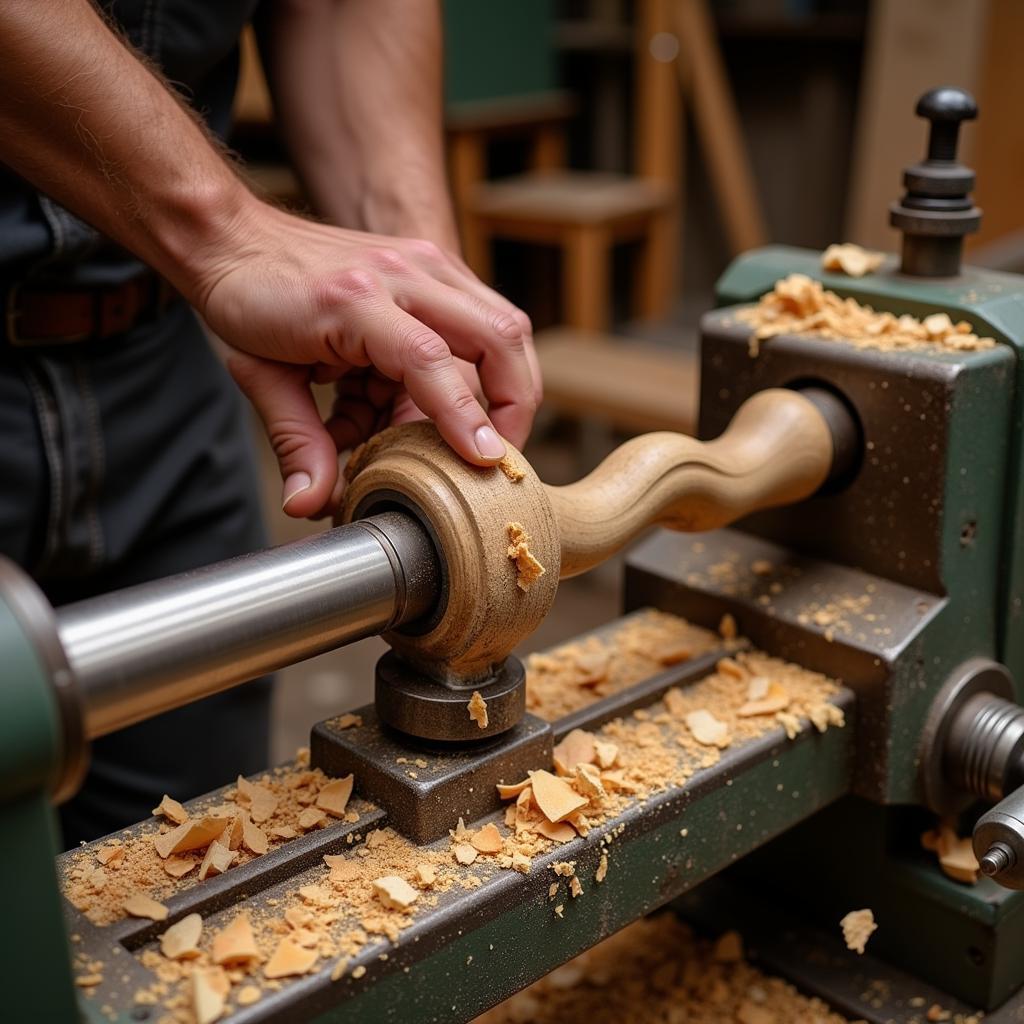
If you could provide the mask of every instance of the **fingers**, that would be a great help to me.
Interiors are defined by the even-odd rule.
[[[278,461],[283,482],[282,507],[288,515],[298,518],[313,516],[319,512],[329,500],[338,480],[337,448],[321,420],[309,386],[310,368],[275,362],[235,351],[228,359],[227,365],[237,384],[255,408],[262,421]]]
[[[440,433],[458,454],[473,464],[488,465],[499,461],[505,454],[505,445],[487,414],[458,370],[449,345],[440,335],[415,316],[394,305],[381,303],[363,307],[351,317],[348,326],[356,343],[364,345],[377,369],[392,380],[403,383],[415,405],[436,423]]]
[[[514,444],[521,447],[528,437],[537,405],[531,366],[521,325],[517,319],[464,291],[425,278],[408,284],[399,298],[411,314],[444,338],[453,354],[476,364],[484,394],[489,402],[489,414],[494,427]]]

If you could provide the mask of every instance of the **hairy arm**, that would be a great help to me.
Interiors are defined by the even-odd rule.
[[[338,498],[337,443],[330,424],[321,422],[310,388],[311,380],[336,380],[357,368],[373,367],[388,384],[406,389],[456,451],[472,463],[493,464],[505,451],[498,433],[522,444],[537,406],[522,319],[467,285],[464,267],[435,244],[314,224],[263,204],[246,189],[193,118],[155,73],[110,31],[87,0],[10,0],[0,5],[0,158],[19,174],[144,259],[171,280],[235,353],[228,366],[262,417],[282,469],[285,509],[296,517],[321,513]],[[476,365],[490,410],[485,411],[456,367],[456,356]]]

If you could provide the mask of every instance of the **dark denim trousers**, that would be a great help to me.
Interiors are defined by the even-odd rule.
[[[46,348],[14,348],[0,340],[0,551],[29,571],[56,605],[175,573],[256,549],[264,544],[246,409],[189,307],[178,301],[156,322],[104,342]],[[264,678],[107,736],[93,744],[90,773],[80,793],[60,810],[67,846],[108,833],[147,816],[165,791],[181,800],[267,766],[270,682]]]

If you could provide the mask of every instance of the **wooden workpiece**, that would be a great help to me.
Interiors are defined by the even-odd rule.
[[[447,605],[434,627],[419,635],[392,632],[386,638],[406,659],[438,679],[482,678],[543,620],[552,604],[559,579],[579,574],[607,559],[650,525],[662,525],[676,530],[701,531],[723,526],[754,510],[795,502],[812,495],[827,478],[834,457],[831,430],[813,403],[793,390],[773,389],[754,394],[739,410],[724,435],[708,443],[668,431],[644,435],[622,445],[587,477],[567,487],[547,487],[512,447],[506,468],[470,466],[452,451],[429,422],[418,422],[388,429],[355,453],[346,472],[350,479],[342,519],[372,514],[397,493],[429,522],[446,563]],[[521,529],[528,538],[528,552],[546,571],[531,573],[523,586],[521,546],[509,542]]]

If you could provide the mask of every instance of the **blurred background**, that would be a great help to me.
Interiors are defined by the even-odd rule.
[[[977,170],[976,203],[985,211],[981,231],[968,239],[968,262],[1024,272],[1024,120],[1018,113],[1024,94],[1024,4],[1019,0],[481,0],[443,0],[446,36],[446,135],[452,190],[466,259],[478,274],[522,307],[533,318],[547,395],[526,454],[545,481],[562,484],[585,474],[624,437],[651,429],[692,430],[696,418],[698,319],[714,302],[714,282],[733,256],[751,247],[782,243],[818,249],[841,240],[889,251],[896,247],[887,205],[901,193],[901,169],[924,155],[925,124],[912,115],[919,94],[940,83],[967,88],[978,99],[981,118],[962,133],[961,160]],[[375,638],[280,673],[273,755],[282,760],[307,739],[310,722],[372,699],[373,667],[385,644]],[[303,207],[302,193],[284,158],[254,45],[246,40],[233,143],[259,187],[290,206]],[[562,584],[552,613],[528,645],[540,649],[604,622],[618,612],[619,559],[588,576]],[[280,512],[278,471],[260,430],[253,429],[262,453],[266,515],[275,544],[327,526],[289,520]]]

